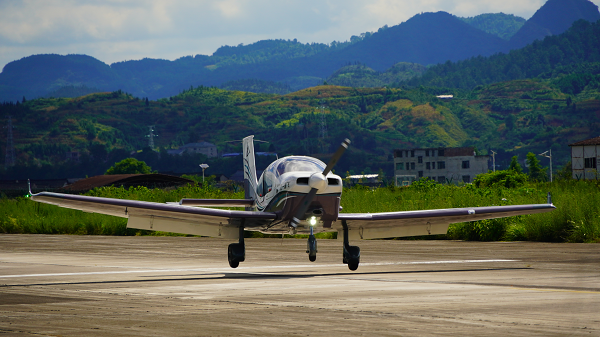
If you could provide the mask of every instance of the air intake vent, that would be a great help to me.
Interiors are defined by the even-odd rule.
[[[309,178],[308,177],[304,177],[302,178],[298,178],[297,180],[297,184],[300,185],[308,185],[309,181]]]
[[[339,180],[335,178],[328,178],[328,185],[335,185],[333,186],[339,185]]]

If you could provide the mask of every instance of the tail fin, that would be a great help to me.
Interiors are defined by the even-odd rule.
[[[257,178],[255,162],[255,156],[253,142],[254,135],[243,138],[243,164],[244,176],[245,198],[250,199],[257,200],[256,189],[257,191]]]

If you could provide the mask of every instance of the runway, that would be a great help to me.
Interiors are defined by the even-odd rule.
[[[0,336],[375,336],[422,336],[426,335],[477,336],[525,335],[530,336],[600,336],[600,245],[515,242],[401,241],[383,240],[350,242],[361,247],[361,266],[353,273],[342,263],[342,243],[336,240],[319,240],[317,262],[308,262],[305,239],[246,239],[246,260],[236,269],[228,268],[227,245],[232,242],[218,239],[187,237],[123,237],[24,235],[0,235]]]

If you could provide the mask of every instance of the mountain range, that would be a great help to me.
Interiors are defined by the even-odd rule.
[[[564,32],[575,20],[582,19],[594,22],[600,19],[598,7],[586,0],[549,0],[530,19],[523,23],[518,18],[500,14],[484,15],[473,18],[460,18],[444,12],[418,14],[405,22],[392,27],[383,27],[376,32],[353,37],[350,42],[326,44],[303,44],[296,41],[276,40],[259,41],[251,45],[219,48],[212,56],[202,55],[183,57],[174,61],[151,59],[119,62],[108,65],[90,56],[82,55],[33,55],[7,64],[0,75],[0,101],[12,101],[52,95],[59,96],[74,93],[122,90],[135,96],[155,99],[173,96],[192,86],[206,86],[237,85],[237,89],[244,89],[244,83],[252,83],[251,88],[287,88],[292,91],[313,86],[344,72],[344,67],[360,64],[373,70],[379,79],[362,85],[378,85],[401,81],[422,74],[418,67],[394,66],[401,61],[425,66],[466,59],[476,56],[488,56],[522,47],[538,39]],[[257,81],[281,83],[257,85]],[[379,73],[392,73],[395,75],[381,77]],[[397,69],[406,69],[405,74]]]

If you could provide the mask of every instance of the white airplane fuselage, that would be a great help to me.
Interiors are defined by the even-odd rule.
[[[288,232],[290,229],[287,222],[293,215],[293,211],[297,208],[303,197],[309,193],[312,188],[318,188],[317,194],[310,204],[305,219],[298,228],[298,232],[305,232],[308,228],[310,220],[317,222],[312,227],[317,231],[330,229],[332,222],[337,220],[340,207],[340,199],[343,187],[342,178],[330,172],[327,176],[323,176],[322,172],[326,165],[316,158],[304,156],[290,156],[276,160],[267,167],[259,179],[255,188],[255,207],[257,211],[276,212],[283,221],[280,225],[271,227],[263,232],[274,233]]]

